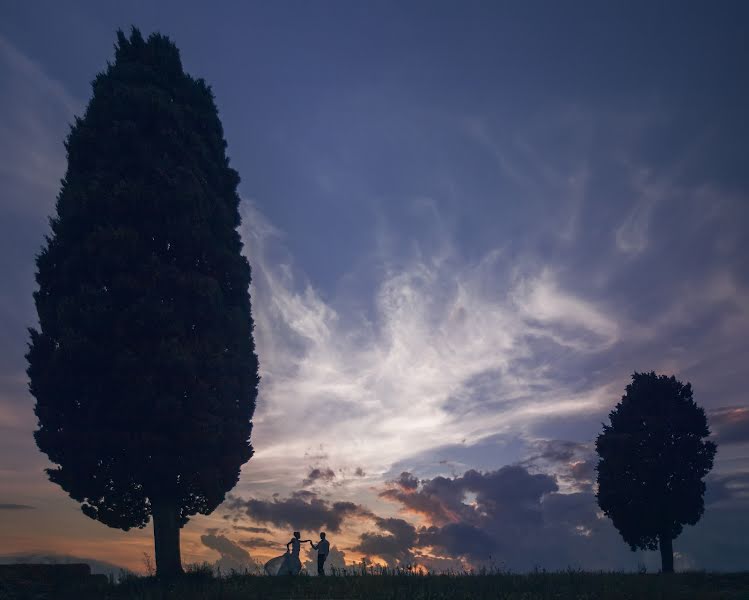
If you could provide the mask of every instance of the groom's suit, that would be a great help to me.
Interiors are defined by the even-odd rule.
[[[326,560],[329,553],[329,549],[330,545],[327,539],[321,539],[316,546],[318,554],[317,558],[318,566],[318,575],[323,577],[324,573],[324,564]]]

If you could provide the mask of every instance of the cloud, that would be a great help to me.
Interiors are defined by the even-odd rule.
[[[347,568],[351,568],[357,565],[346,562],[346,557],[345,552],[333,545],[331,545],[329,553],[325,563],[324,569],[326,574],[332,574],[335,572],[340,572]],[[303,567],[307,574],[313,576],[317,576],[317,554],[310,551],[308,559],[304,562]]]
[[[513,292],[519,313],[523,315],[529,325],[529,334],[550,338],[563,347],[582,352],[601,351],[614,345],[619,340],[619,324],[593,303],[580,298],[560,288],[559,283],[550,269],[544,269],[538,275],[528,277],[520,281]],[[535,327],[536,322],[541,327]]]
[[[538,453],[531,455],[526,461],[531,462],[541,460],[552,463],[568,463],[581,452],[585,452],[589,451],[589,445],[568,440],[539,440],[535,445]]]
[[[34,509],[35,507],[28,505],[22,504],[4,503],[0,503],[0,510],[25,510]]]
[[[319,482],[327,483],[333,481],[336,477],[335,473],[331,468],[327,467],[328,468],[313,468],[303,481],[303,486],[308,486],[314,483]]]
[[[361,534],[359,543],[351,549],[368,557],[377,556],[384,560],[388,566],[393,566],[412,563],[414,559],[412,549],[417,540],[416,528],[410,523],[400,518],[389,518],[375,517],[374,521],[381,532],[366,532]]]
[[[45,95],[61,103],[71,115],[80,110],[81,104],[66,89],[63,84],[48,75],[40,65],[21,52],[3,36],[0,34],[0,56],[7,65],[18,73],[22,74],[28,80],[33,82]]]
[[[418,486],[418,479],[409,472],[402,472],[398,478],[392,482],[403,490],[406,491],[410,491],[415,490]]]
[[[264,527],[245,526],[239,525],[234,525],[234,529],[237,530],[244,531],[252,533],[266,534],[270,534],[271,532],[270,530]]]
[[[725,444],[744,443],[749,442],[749,407],[743,406],[714,409],[708,412],[708,421],[714,437],[718,444]]]
[[[296,271],[284,247],[284,236],[250,203],[246,203],[242,231],[246,251],[253,268],[253,308],[256,320],[256,341],[261,360],[261,394],[265,401],[258,406],[254,466],[278,481],[299,478],[307,485],[322,478],[323,470],[300,473],[302,466],[286,460],[288,456],[324,455],[332,472],[354,462],[368,472],[384,472],[397,460],[448,444],[473,443],[518,424],[603,407],[607,390],[602,387],[584,390],[549,377],[549,367],[532,360],[536,352],[591,352],[612,346],[619,337],[619,325],[605,308],[566,289],[554,270],[515,263],[495,249],[470,264],[463,261],[447,239],[438,238],[436,250],[428,257],[418,252],[375,270],[381,276],[375,281],[370,312],[342,312],[343,299],[324,297]],[[311,447],[308,437],[298,435],[298,422],[325,430],[327,443]]]
[[[437,477],[433,479],[425,481],[422,489],[418,491],[413,488],[405,488],[397,485],[384,490],[378,495],[383,499],[400,502],[408,511],[425,516],[432,522],[441,524],[456,520],[460,517],[452,512],[455,505],[460,502],[463,493],[454,483],[452,479],[441,477]]]
[[[222,535],[206,534],[200,538],[204,546],[219,553],[220,557],[214,564],[214,569],[223,573],[252,571],[250,572],[259,572],[258,564],[252,558],[249,552],[234,542]]]
[[[598,460],[594,455],[593,445],[589,442],[584,443],[567,440],[553,439],[549,440],[542,439],[531,442],[532,453],[521,462],[527,467],[553,473],[557,479],[557,483],[566,491],[574,491],[591,490],[595,479],[595,466]]]
[[[449,556],[458,557],[467,557],[471,560],[489,561],[492,555],[497,549],[497,542],[489,533],[482,529],[468,523],[459,522],[447,524],[441,527],[431,526],[420,530],[418,540],[421,545],[438,549]]]
[[[44,216],[51,207],[65,169],[65,157],[62,141],[68,125],[74,114],[81,114],[82,105],[66,90],[63,84],[52,77],[37,63],[18,50],[10,41],[0,34],[0,73],[7,84],[0,105],[0,137],[9,141],[0,152],[0,172],[10,193],[6,195],[5,209],[24,215]],[[47,197],[44,202],[31,202],[23,193],[31,190],[44,193]]]
[[[531,474],[522,466],[505,466],[498,470],[486,473],[470,470],[458,477],[451,478],[439,476],[429,480],[422,480],[419,490],[399,490],[391,488],[382,492],[380,497],[399,501],[407,510],[423,515],[432,523],[440,525],[462,521],[480,522],[480,515],[501,512],[504,517],[516,520],[537,520],[539,513],[538,503],[543,495],[558,490],[557,485],[553,478],[544,474]],[[468,499],[468,494],[473,494],[472,500]]]
[[[733,508],[740,507],[749,508],[749,472],[742,471],[728,474],[713,474],[707,477],[706,482],[706,486],[705,501],[706,505],[714,505],[718,504],[724,507],[729,507]]]
[[[418,513],[432,523],[414,529],[416,535],[392,536],[381,533],[368,533],[355,549],[386,553],[389,564],[410,561],[427,564],[429,557],[471,565],[493,564],[524,572],[540,565],[550,569],[578,568],[595,569],[634,569],[639,562],[653,569],[658,569],[657,552],[631,552],[609,520],[599,511],[595,497],[589,487],[582,487],[577,491],[562,493],[556,483],[555,478],[543,473],[531,473],[525,466],[515,465],[488,472],[470,470],[459,476],[422,479],[417,489],[407,491],[391,482],[384,491],[386,499],[398,501],[407,513]],[[713,568],[726,569],[716,557],[709,557],[700,541],[706,536],[715,541],[723,534],[736,551],[746,549],[745,533],[749,524],[743,517],[735,518],[736,514],[745,510],[749,501],[749,476],[744,472],[731,475],[711,476],[707,480],[706,515],[696,527],[689,528],[673,543],[682,566],[709,564]],[[538,447],[545,448],[544,455],[560,462],[575,460],[577,446],[556,441]],[[572,462],[573,471],[580,470],[579,477],[588,481],[591,475],[591,465]],[[736,531],[725,530],[730,515],[734,515]],[[730,557],[734,569],[740,563]],[[721,531],[711,531],[717,525]]]
[[[615,234],[616,246],[622,253],[634,256],[644,252],[648,246],[650,224],[653,212],[658,203],[666,199],[670,191],[662,184],[651,181],[647,170],[643,170],[634,174],[632,186],[636,195],[638,196],[630,212],[624,221],[616,230]]]
[[[274,549],[283,550],[285,544],[278,542],[258,537],[254,537],[247,539],[243,539],[238,542],[241,545],[247,547],[251,549],[258,548],[269,548]]]
[[[577,462],[573,462],[570,466],[570,474],[575,482],[584,489],[591,489],[592,485],[596,478],[596,461],[592,460],[582,460]]]
[[[266,500],[252,498],[246,499],[230,496],[225,506],[235,514],[241,514],[255,522],[264,523],[270,523],[277,527],[295,530],[313,530],[326,529],[333,532],[340,532],[341,525],[345,519],[353,517],[365,517],[371,514],[369,510],[360,505],[346,501],[330,502],[320,498],[315,493],[303,490],[292,493],[289,498]]]
[[[401,555],[411,558],[415,548],[431,548],[431,554],[454,559],[461,558],[475,564],[487,563],[493,560],[511,568],[528,569],[548,561],[561,567],[572,565],[575,547],[580,545],[579,538],[591,535],[601,527],[611,536],[611,528],[602,523],[595,507],[595,500],[591,493],[560,494],[555,479],[545,474],[532,474],[524,466],[505,466],[495,471],[481,472],[470,470],[457,477],[437,477],[422,481],[417,490],[407,492],[391,487],[385,492],[393,492],[386,497],[400,501],[406,510],[424,515],[433,524],[416,530],[416,538],[406,538],[412,545],[401,547]],[[376,536],[373,542],[382,542]]]

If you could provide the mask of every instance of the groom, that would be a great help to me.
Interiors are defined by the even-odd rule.
[[[320,532],[320,541],[316,544],[310,542],[313,548],[318,551],[317,559],[318,565],[318,576],[324,576],[324,564],[329,554],[329,550],[330,546],[326,536],[325,532]]]

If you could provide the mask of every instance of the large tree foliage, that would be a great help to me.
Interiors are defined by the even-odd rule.
[[[663,572],[673,572],[672,540],[680,534],[685,524],[695,525],[704,511],[705,476],[711,470],[717,445],[704,439],[710,434],[704,410],[694,402],[691,384],[684,384],[672,377],[651,373],[634,373],[623,397],[610,414],[610,425],[605,425],[595,444],[600,458],[597,466],[598,478],[598,503],[603,512],[612,519],[613,523],[632,550],[643,549],[655,550],[660,546]]]
[[[39,330],[31,330],[28,372],[38,420],[37,445],[57,467],[48,470],[49,478],[81,503],[84,514],[114,528],[144,527],[153,516],[158,572],[168,575],[180,571],[179,529],[193,514],[213,512],[237,481],[241,467],[253,454],[250,438],[258,381],[249,293],[250,266],[241,253],[238,174],[229,165],[223,132],[210,87],[184,73],[177,47],[166,37],[155,34],[145,40],[135,28],[129,37],[118,31],[115,59],[93,82],[93,96],[82,118],[76,119],[66,143],[68,165],[45,246],[36,260],[38,289],[34,296],[39,318]]]

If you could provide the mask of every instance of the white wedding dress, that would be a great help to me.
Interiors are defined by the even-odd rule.
[[[264,568],[265,572],[269,575],[298,575],[302,567],[299,556],[300,550],[300,540],[293,538],[290,543],[291,547],[291,551],[272,559],[265,563]]]

